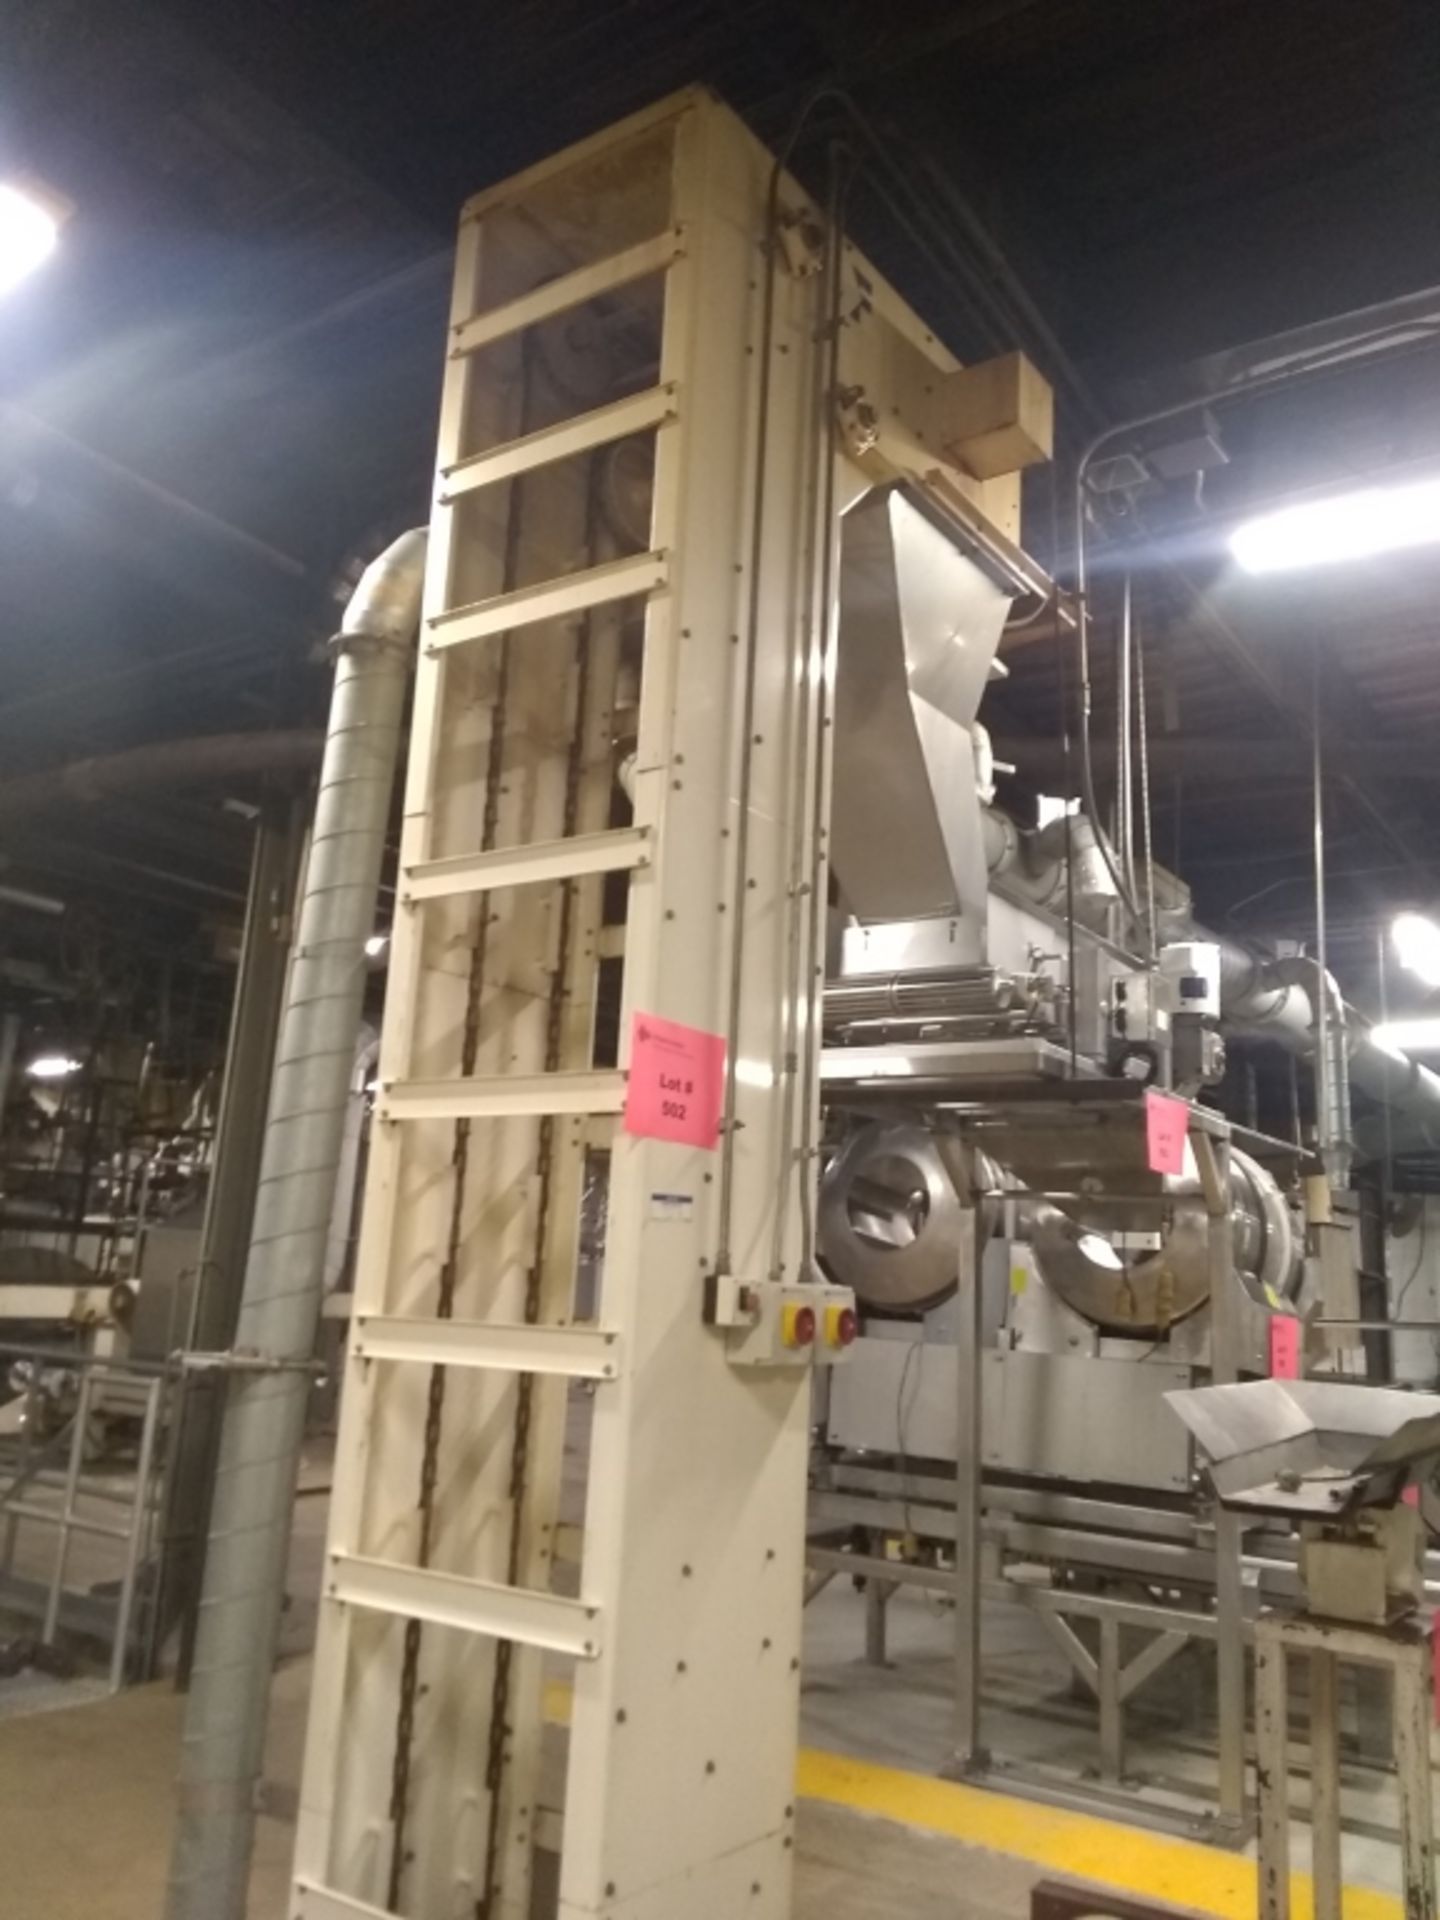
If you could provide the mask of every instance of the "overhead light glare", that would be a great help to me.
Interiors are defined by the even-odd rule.
[[[55,1080],[65,1078],[81,1069],[81,1061],[60,1054],[39,1056],[30,1062],[27,1070],[29,1077],[39,1080]]]
[[[1397,914],[1391,928],[1392,944],[1400,964],[1430,988],[1440,988],[1440,925],[1425,915],[1412,911]]]
[[[365,948],[366,955],[371,958],[376,958],[385,952],[389,942],[389,935],[384,933],[378,933],[366,939]]]
[[[1244,523],[1230,537],[1232,555],[1246,572],[1257,574],[1331,565],[1440,542],[1440,478],[1399,485],[1369,488],[1285,508]]]
[[[1394,1020],[1378,1024],[1370,1030],[1370,1038],[1378,1045],[1392,1052],[1402,1054],[1440,1051],[1440,1015]]]
[[[10,182],[0,182],[0,294],[6,293],[41,266],[56,249],[62,218],[57,209],[34,191]]]

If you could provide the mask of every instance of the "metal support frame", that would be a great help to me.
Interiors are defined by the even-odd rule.
[[[71,1364],[78,1377],[75,1406],[70,1421],[50,1445],[34,1446],[27,1426],[14,1476],[0,1491],[0,1513],[5,1519],[5,1547],[0,1559],[0,1594],[9,1588],[13,1598],[28,1597],[14,1566],[20,1525],[29,1524],[55,1530],[55,1546],[49,1574],[34,1602],[41,1619],[40,1642],[53,1647],[77,1606],[94,1613],[97,1598],[91,1590],[66,1589],[66,1577],[72,1539],[77,1536],[115,1542],[121,1553],[113,1601],[105,1600],[96,1619],[109,1626],[108,1688],[113,1694],[124,1686],[141,1647],[153,1637],[147,1630],[137,1645],[135,1626],[145,1568],[151,1559],[157,1509],[164,1499],[155,1474],[170,1382],[164,1374],[127,1368],[123,1363],[76,1358]],[[86,1449],[97,1384],[135,1392],[140,1419],[133,1490],[123,1495],[86,1477]],[[82,1508],[97,1500],[123,1509],[117,1520],[100,1519]],[[63,1452],[64,1466],[58,1484],[43,1477],[44,1461]],[[54,1505],[21,1494],[50,1486],[59,1496]],[[30,1421],[38,1405],[32,1388]]]
[[[257,829],[220,1097],[210,1185],[207,1193],[197,1280],[186,1343],[212,1350],[226,1349],[234,1339],[261,1157],[266,1104],[289,955],[295,893],[304,841],[298,802],[267,795]],[[187,1379],[181,1387],[172,1437],[157,1605],[157,1628],[163,1637],[178,1614],[184,1616],[179,1671],[183,1683],[189,1677],[219,1430],[221,1382]]]
[[[1113,1806],[1124,1769],[1124,1706],[1138,1688],[1194,1639],[1215,1642],[1219,1759],[1215,1815],[1162,1817],[1157,1823],[1229,1846],[1243,1845],[1253,1826],[1246,1796],[1247,1644],[1250,1634],[1243,1524],[1217,1506],[1202,1539],[1119,1538],[1088,1530],[1105,1516],[1088,1511],[1094,1503],[1059,1500],[1058,1507],[1073,1506],[1087,1530],[987,1513],[981,1449],[981,1325],[972,1211],[962,1214],[957,1257],[956,1365],[960,1415],[952,1507],[944,1506],[946,1479],[938,1475],[929,1494],[902,1474],[900,1500],[887,1497],[892,1476],[873,1469],[845,1469],[857,1490],[823,1489],[812,1500],[812,1527],[829,1523],[905,1532],[954,1543],[955,1577],[916,1573],[916,1583],[954,1593],[955,1746],[947,1773],[1064,1804]],[[981,1729],[981,1617],[985,1597],[1032,1606],[1097,1704],[1101,1786],[1094,1794],[1015,1767],[985,1750]],[[1242,1344],[1229,1183],[1230,1128],[1220,1116],[1192,1107],[1190,1133],[1207,1210],[1212,1312],[1212,1373],[1217,1383],[1238,1379]],[[997,1577],[1008,1551],[1214,1590],[1214,1613],[1020,1586]],[[812,1545],[811,1570],[835,1569],[840,1557]],[[1071,1617],[1094,1622],[1094,1649],[1070,1625]],[[884,1637],[867,1608],[867,1654]],[[1122,1632],[1149,1636],[1127,1659]],[[1014,1490],[996,1490],[993,1495],[1002,1507]],[[912,1579],[909,1570],[892,1570],[898,1583]],[[1038,1495],[1048,1514],[1057,1501]]]
[[[957,1386],[959,1413],[955,1483],[955,1746],[952,1766],[961,1777],[986,1766],[988,1759],[981,1737],[982,1511],[982,1399],[983,1301],[978,1273],[976,1216],[972,1205],[966,1203],[960,1213],[957,1242],[958,1305],[956,1319]]]
[[[1346,1625],[1268,1610],[1256,1621],[1257,1769],[1260,1819],[1259,1920],[1290,1920],[1291,1902],[1289,1859],[1288,1658],[1292,1655],[1310,1660],[1310,1766],[1315,1920],[1342,1920],[1341,1843],[1339,1785],[1338,1671],[1342,1663],[1389,1670],[1392,1679],[1394,1759],[1399,1790],[1402,1905],[1405,1920],[1432,1920],[1436,1910],[1436,1859],[1430,1755],[1431,1645],[1422,1622],[1408,1621],[1385,1628]]]
[[[1225,1838],[1237,1845],[1251,1830],[1246,1800],[1245,1740],[1247,1717],[1243,1527],[1239,1515],[1216,1504],[1214,1512],[1217,1638],[1216,1665],[1219,1758],[1218,1781],[1219,1826]],[[1211,1375],[1213,1384],[1230,1384],[1239,1379],[1241,1333],[1238,1321],[1239,1296],[1235,1277],[1229,1135],[1192,1122],[1190,1135],[1206,1203],[1211,1319]]]

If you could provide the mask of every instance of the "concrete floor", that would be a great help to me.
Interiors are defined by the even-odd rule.
[[[0,1686],[0,1915],[14,1920],[159,1920],[167,1862],[182,1702],[165,1682],[96,1702],[93,1681],[71,1683],[73,1705],[43,1712],[44,1688],[24,1678]],[[823,1592],[807,1613],[802,1740],[812,1748],[933,1778],[949,1759],[951,1615],[931,1597],[903,1590],[891,1604],[888,1666],[865,1664],[863,1599],[842,1579]],[[972,1844],[991,1835],[987,1811],[970,1821],[970,1843],[834,1805],[800,1801],[795,1920],[1012,1920],[1028,1913],[1028,1889],[1049,1869]],[[297,1505],[282,1662],[273,1686],[265,1813],[260,1821],[250,1905],[251,1920],[280,1920],[284,1916],[325,1520],[324,1462],[317,1459],[305,1476],[306,1495]],[[986,1620],[986,1736],[996,1750],[1078,1776],[1093,1766],[1096,1750],[1094,1707],[1074,1696],[1065,1662],[1028,1614],[1008,1608]],[[1133,1714],[1128,1760],[1157,1805],[1204,1793],[1214,1774],[1201,1708],[1209,1690],[1203,1672],[1175,1664]],[[1389,1891],[1396,1885],[1395,1849],[1373,1831],[1394,1823],[1391,1783],[1371,1770],[1349,1769],[1344,1783],[1347,1826],[1346,1861],[1350,1881]],[[1304,1827],[1295,1831],[1297,1865],[1304,1865]],[[1110,1871],[1102,1845],[1094,1872]],[[905,1789],[897,1810],[913,1811]]]
[[[156,1920],[162,1910],[182,1703],[162,1682],[103,1702],[36,1714],[0,1724],[0,1904],[6,1920]],[[802,1802],[798,1826],[796,1920],[872,1920],[902,1914],[909,1920],[1022,1920],[1036,1872],[1021,1862],[843,1809]],[[274,1689],[267,1764],[268,1793],[277,1810],[260,1819],[249,1909],[251,1920],[280,1920],[284,1916],[293,1830],[290,1819],[303,1733],[308,1660],[282,1665]]]

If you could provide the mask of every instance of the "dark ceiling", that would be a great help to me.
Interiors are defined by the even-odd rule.
[[[202,953],[243,896],[248,828],[225,802],[254,795],[251,778],[8,810],[4,783],[73,762],[191,735],[313,728],[326,694],[318,650],[357,559],[425,509],[453,221],[467,194],[679,85],[707,79],[772,140],[821,79],[850,88],[932,214],[969,244],[982,222],[1044,319],[1025,339],[1061,387],[1068,447],[1142,395],[1165,396],[1198,357],[1440,284],[1440,8],[1414,0],[955,0],[877,8],[867,0],[671,0],[467,0],[34,1],[0,12],[0,170],[31,169],[77,207],[58,260],[0,306],[0,847],[8,881],[79,902],[123,938]],[[1371,926],[1377,903],[1431,893],[1440,853],[1429,743],[1440,715],[1435,566],[1365,570],[1264,595],[1216,577],[1190,496],[1159,502],[1137,568],[1151,655],[1160,854],[1181,859],[1214,914],[1308,931],[1305,718],[1317,639],[1332,770],[1337,928]],[[1424,461],[1438,445],[1432,362],[1417,356],[1224,414],[1231,465],[1201,508],[1222,509],[1277,483]],[[996,346],[946,252],[899,232],[861,180],[855,216],[871,252],[962,353]],[[1019,654],[999,722],[1044,763],[1066,664],[1043,642]],[[0,919],[0,948],[25,943],[28,920]]]

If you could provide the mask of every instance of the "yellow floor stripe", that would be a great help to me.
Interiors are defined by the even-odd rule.
[[[901,1771],[818,1750],[801,1749],[796,1783],[801,1797],[861,1811],[1025,1860],[1048,1873],[1094,1882],[1123,1894],[1176,1904],[1220,1920],[1253,1920],[1258,1906],[1255,1863],[1223,1851],[1074,1812],[1050,1808],[1007,1795]],[[1367,1889],[1347,1888],[1344,1895],[1344,1920],[1403,1920],[1399,1898]],[[1293,1920],[1313,1920],[1313,1887],[1310,1877],[1296,1874],[1292,1880]]]
[[[1257,1908],[1257,1871],[1254,1862],[1232,1853],[1107,1820],[820,1750],[800,1749],[797,1767],[797,1792],[803,1798],[874,1815],[1025,1861],[1049,1874],[1093,1882],[1121,1894],[1173,1903],[1218,1920],[1254,1920]],[[1345,1920],[1404,1920],[1398,1897],[1368,1889],[1346,1887],[1343,1904]],[[572,1702],[570,1685],[554,1680],[545,1689],[545,1713],[551,1723],[568,1724]],[[1314,1920],[1313,1883],[1307,1874],[1292,1877],[1292,1920]]]

